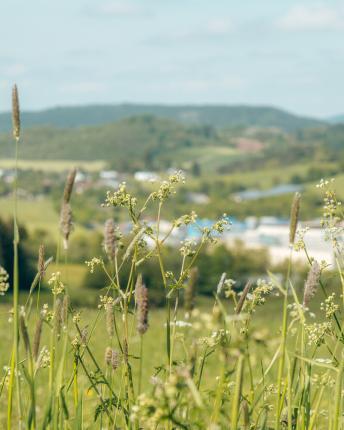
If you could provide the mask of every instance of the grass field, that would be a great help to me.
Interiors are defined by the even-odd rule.
[[[106,162],[102,160],[88,161],[82,161],[74,160],[76,161],[60,160],[19,160],[18,165],[19,169],[26,170],[31,170],[49,172],[64,172],[69,170],[75,167],[81,170],[91,172],[98,172],[106,167]],[[2,158],[0,161],[0,169],[13,169],[15,166],[15,159],[6,159]]]
[[[60,236],[59,227],[59,215],[55,209],[50,198],[35,198],[33,199],[18,199],[17,206],[18,204],[18,219],[19,223],[26,227],[31,233],[37,230],[43,230],[49,233],[53,239],[57,241]],[[13,197],[0,197],[1,216],[4,218],[11,218],[13,214]],[[82,233],[87,235],[87,230],[78,223],[75,223],[74,230],[75,234]]]
[[[57,227],[59,218],[50,200],[41,198],[43,199],[36,199],[32,200],[20,199],[18,201],[18,219],[20,223],[24,225],[30,230],[43,229],[51,232],[55,230],[58,235]],[[12,217],[13,211],[13,198],[9,197],[0,197],[1,216],[7,218]]]
[[[163,378],[163,373],[157,370],[164,367],[167,359],[166,354],[166,311],[162,309],[152,309],[149,315],[149,328],[144,338],[143,346],[146,358],[143,363],[142,380],[142,387],[149,392],[152,374]],[[266,312],[270,315],[269,320],[271,327],[269,331],[261,328],[264,322],[264,315],[259,312],[257,319],[256,332],[261,338],[252,352],[252,364],[257,365],[259,360],[267,353],[263,341],[273,344],[278,341],[280,326],[281,301],[274,299],[267,306]],[[80,327],[86,326],[90,332],[94,323],[98,318],[97,325],[89,344],[94,352],[96,360],[103,368],[105,348],[110,345],[106,327],[106,317],[102,312],[99,317],[98,311],[90,308],[81,308],[81,314]],[[85,376],[81,374],[78,381],[79,390],[84,403],[84,429],[96,428],[94,422],[94,410],[98,402],[97,396],[90,388],[89,382]],[[203,322],[203,327],[196,330],[188,327],[177,329],[177,338],[174,355],[176,361],[185,359],[185,344],[190,342],[195,335],[204,337],[211,334],[210,326],[206,327],[208,323],[206,318]],[[216,381],[220,377],[217,356],[210,357],[204,372],[202,390],[211,390],[216,388]],[[8,350],[11,346],[10,323],[8,322],[10,305],[0,305],[0,332],[2,340],[1,345],[3,350]],[[130,338],[130,354],[134,357],[140,357],[140,337],[136,332],[136,323],[135,319],[130,318],[129,324]],[[120,393],[125,380],[125,370],[123,364],[114,374],[114,385],[116,392]],[[199,308],[204,316],[211,316],[214,301],[210,299],[199,299]],[[133,379],[138,381],[139,369],[139,360],[133,359]],[[46,393],[45,388],[38,383],[37,397],[42,402]],[[73,367],[67,361],[65,371],[66,382],[73,374]],[[5,408],[0,410],[0,425],[5,429],[6,421]],[[1,353],[0,362],[1,368],[9,364],[7,356]],[[70,390],[66,390],[66,397],[69,403],[73,403],[73,386]],[[49,336],[43,333],[41,345],[49,347]],[[76,331],[71,326],[68,335],[70,342],[77,335]],[[63,351],[62,338],[56,345],[58,357]],[[41,369],[40,379],[44,380],[48,376],[49,369]],[[181,309],[178,314],[177,320],[185,320],[185,312]],[[51,298],[43,293],[41,299],[43,304],[48,298],[51,303]],[[28,328],[30,336],[34,336],[34,324]],[[271,374],[266,382],[273,382],[275,374]],[[225,306],[232,311],[234,307],[224,302]],[[88,359],[87,363],[92,369],[92,363]],[[263,362],[267,365],[268,361],[266,356]],[[116,317],[120,320],[121,316],[119,313]],[[32,322],[38,319],[32,316]],[[38,413],[43,414],[43,410]]]

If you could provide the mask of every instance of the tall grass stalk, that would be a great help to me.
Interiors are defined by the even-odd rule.
[[[231,428],[234,430],[238,430],[239,418],[240,402],[242,391],[243,378],[244,364],[244,357],[242,354],[238,359],[236,370],[236,374],[235,387],[233,395],[231,413]]]
[[[11,430],[12,420],[12,411],[13,393],[15,381],[16,380],[18,403],[19,424],[22,422],[22,413],[20,389],[19,368],[18,364],[19,360],[19,283],[18,251],[19,241],[19,232],[17,220],[17,201],[18,179],[18,150],[20,138],[20,114],[18,92],[16,85],[12,89],[12,108],[13,134],[15,142],[15,168],[13,186],[13,230],[14,234],[13,241],[13,250],[14,254],[13,269],[13,338],[12,355],[10,369],[10,377],[8,395],[7,427]]]

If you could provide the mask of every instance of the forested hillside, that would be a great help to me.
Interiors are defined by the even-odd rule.
[[[25,127],[47,125],[65,128],[89,125],[98,125],[116,121],[138,115],[151,115],[161,118],[168,118],[186,124],[204,124],[222,128],[233,126],[275,127],[287,131],[291,131],[306,127],[315,127],[324,123],[319,120],[295,115],[281,109],[270,107],[257,107],[241,105],[230,106],[226,105],[206,105],[202,106],[192,105],[174,106],[141,104],[122,104],[118,105],[96,105],[69,107],[59,107],[38,111],[22,112],[22,122]],[[0,118],[0,130],[9,131],[11,122],[9,113],[1,113]]]
[[[23,142],[20,149],[21,158],[29,160],[106,160],[109,166],[125,172],[130,172],[140,169],[162,170],[169,167],[182,168],[189,168],[191,164],[198,163],[203,170],[222,174],[238,170],[245,171],[270,166],[287,165],[312,160],[340,162],[343,158],[344,138],[344,125],[323,126],[311,129],[304,129],[288,133],[277,130],[233,127],[221,130],[205,125],[184,125],[172,120],[157,118],[147,115],[137,117],[133,117],[109,124],[66,129],[47,126],[23,129]],[[4,159],[13,157],[13,146],[9,133],[0,134],[1,155]]]

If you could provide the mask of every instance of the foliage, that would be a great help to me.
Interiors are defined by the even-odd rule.
[[[323,124],[319,120],[297,116],[276,108],[264,107],[240,106],[175,106],[122,104],[117,106],[95,106],[73,107],[60,107],[38,112],[24,112],[21,117],[25,127],[48,125],[65,128],[89,125],[99,125],[135,116],[148,115],[176,120],[180,122],[203,124],[207,126],[219,127],[238,126],[278,127],[285,130],[293,130],[306,127],[313,127]],[[5,131],[10,123],[9,114],[3,112],[0,116],[0,128]]]

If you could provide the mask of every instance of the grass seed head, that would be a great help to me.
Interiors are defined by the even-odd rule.
[[[310,301],[313,297],[315,294],[320,281],[321,269],[317,261],[313,261],[312,265],[310,269],[305,283],[304,290],[303,305],[304,307],[308,307]]]
[[[297,192],[298,193],[295,193],[291,208],[290,219],[289,239],[289,243],[294,245],[296,231],[297,229],[299,215],[301,196],[301,194]]]
[[[108,258],[111,262],[113,262],[115,258],[117,250],[116,237],[115,223],[114,223],[113,219],[109,219],[105,222],[104,231],[104,244],[103,242],[104,249]]]
[[[112,302],[107,302],[105,306],[106,318],[106,328],[109,336],[112,337],[114,334],[114,306]]]
[[[252,285],[250,281],[248,281],[243,290],[237,305],[236,308],[236,314],[240,314],[241,311],[243,307],[247,296]]]
[[[69,203],[63,202],[61,210],[60,219],[60,229],[62,234],[64,246],[64,249],[68,249],[68,243],[69,237],[73,228],[72,217],[72,212],[71,207]]]
[[[74,184],[77,171],[74,167],[69,173],[66,180],[63,196],[63,200],[65,203],[69,203],[73,189]]]
[[[144,284],[142,278],[141,274],[139,274],[136,284],[135,288],[135,292],[137,308],[137,330],[140,335],[142,335],[147,331],[148,327],[148,290]]]
[[[20,112],[19,99],[17,85],[14,85],[12,89],[12,119],[13,135],[16,140],[19,140],[20,136],[20,129],[21,125],[20,118]]]
[[[115,350],[110,347],[107,347],[105,351],[105,361],[108,366],[110,366],[115,370],[119,367],[120,361],[120,354]]]
[[[112,365],[113,370],[115,370],[119,367],[120,361],[120,357],[119,353],[115,350],[112,350],[111,363],[111,367]]]
[[[111,364],[112,352],[112,348],[108,346],[105,351],[105,362],[108,366],[109,365]]]

